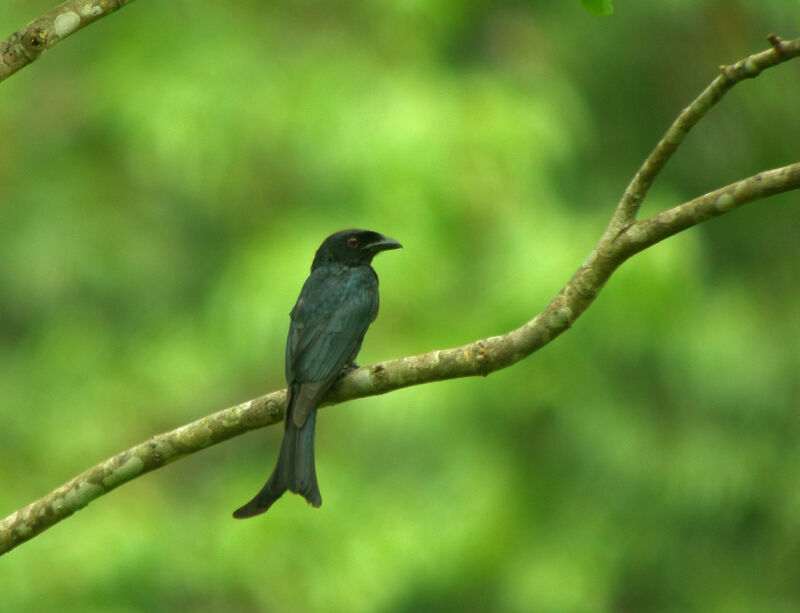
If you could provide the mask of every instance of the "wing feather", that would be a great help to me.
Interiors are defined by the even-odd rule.
[[[333,383],[337,380],[347,362],[355,358],[369,325],[377,317],[378,304],[377,277],[370,267],[325,266],[314,270],[306,283],[291,314],[291,321],[286,350],[286,374],[288,383],[301,383],[293,417],[295,424],[301,426]],[[305,391],[303,383],[313,384]]]

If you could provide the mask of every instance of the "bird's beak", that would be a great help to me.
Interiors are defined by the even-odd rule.
[[[380,236],[380,238],[370,243],[367,247],[370,250],[376,253],[382,251],[402,248],[402,245],[397,241],[388,237],[384,236]]]

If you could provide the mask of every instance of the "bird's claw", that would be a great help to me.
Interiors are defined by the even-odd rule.
[[[342,376],[343,376],[354,370],[355,370],[361,367],[357,364],[358,363],[352,362],[350,363],[345,365],[342,370],[341,375]]]

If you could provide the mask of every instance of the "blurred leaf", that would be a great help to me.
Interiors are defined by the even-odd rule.
[[[613,13],[613,4],[612,0],[580,0],[586,10],[595,15],[602,16],[606,16]]]

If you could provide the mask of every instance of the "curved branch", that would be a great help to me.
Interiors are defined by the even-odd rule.
[[[629,256],[694,225],[723,214],[750,202],[783,192],[800,189],[800,162],[787,166],[762,172],[679,205],[628,226],[616,239],[619,249]]]
[[[134,0],[67,0],[12,34],[0,42],[0,81],[4,80],[37,59],[48,49],[78,30],[132,2]]]
[[[384,362],[350,372],[337,383],[325,399],[327,405],[439,380],[482,375],[510,366],[547,344],[567,329],[589,306],[618,266],[634,254],[676,233],[749,202],[775,194],[800,188],[800,167],[799,163],[760,173],[637,222],[628,216],[624,197],[613,216],[630,219],[622,225],[612,220],[595,247],[570,280],[540,314],[519,328],[504,335],[486,338],[462,346]],[[280,390],[216,413],[152,438],[108,459],[83,473],[41,498],[0,521],[0,555],[30,539],[104,494],[128,481],[177,459],[248,431],[277,423],[282,419],[285,406],[285,390]],[[800,50],[800,41],[783,43],[774,38],[772,50],[749,57],[758,58],[783,48]],[[771,63],[758,66],[769,67],[780,62],[770,55]],[[658,173],[650,168],[650,180]]]
[[[757,77],[762,71],[794,58],[800,56],[800,39],[784,41],[776,35],[772,34],[767,38],[771,45],[770,49],[749,56],[731,65],[720,67],[720,74],[678,116],[645,160],[626,189],[612,218],[610,226],[618,231],[634,221],[642,202],[655,178],[680,145],[687,134],[725,94],[735,85],[745,79]]]

